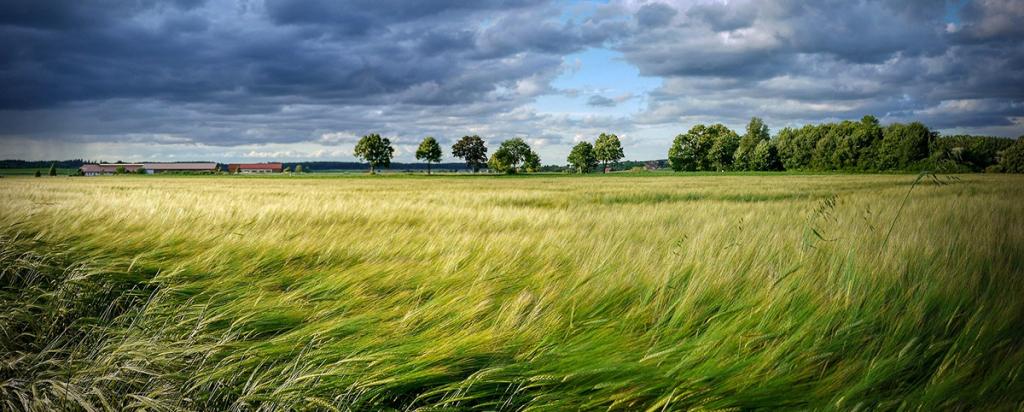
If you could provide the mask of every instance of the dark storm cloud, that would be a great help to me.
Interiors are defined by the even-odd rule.
[[[764,116],[777,123],[814,122],[876,114],[890,121],[922,120],[939,128],[1008,127],[1003,133],[1023,133],[1021,119],[1024,115],[1024,54],[1024,3],[1012,0],[981,0],[967,2],[960,10],[948,9],[942,1],[832,1],[810,2],[781,0],[777,1],[679,2],[672,5],[681,16],[662,28],[639,27],[634,35],[623,39],[616,46],[643,74],[666,78],[664,85],[650,94],[648,109],[636,121],[652,124],[720,120],[739,124],[751,116]],[[639,21],[647,5],[634,10]]]
[[[260,105],[265,98],[282,97],[336,103],[367,104],[394,104],[393,95],[420,88],[427,96],[406,95],[412,102],[437,104],[470,103],[499,88],[557,67],[560,56],[537,57],[572,52],[586,45],[578,30],[566,30],[557,23],[533,18],[533,30],[522,30],[528,1],[512,2],[513,9],[492,13],[500,4],[493,2],[418,2],[396,8],[387,1],[347,2],[290,2],[268,1],[265,8],[238,9],[227,3],[196,11],[197,2],[177,2],[173,4],[125,2],[133,7],[86,8],[77,2],[58,2],[43,6],[29,2],[14,4],[0,30],[6,40],[3,65],[5,92],[0,100],[0,108],[15,109],[48,107],[74,101],[120,98],[151,98],[187,102],[217,102]],[[479,31],[472,22],[494,17],[501,24]],[[338,31],[360,35],[352,40],[332,37]],[[535,55],[496,61],[524,51]],[[360,23],[372,28],[372,32],[350,29]],[[437,18],[450,13],[468,20]],[[116,16],[106,14],[105,9],[117,10]],[[473,74],[486,69],[487,75]]]
[[[618,130],[701,121],[741,122],[756,114],[776,125],[858,117],[870,113],[889,121],[921,120],[940,128],[974,128],[1020,134],[1024,106],[1024,4],[1015,0],[974,0],[951,12],[946,3],[929,0],[894,1],[766,1],[614,0],[609,4],[570,4],[548,0],[473,1],[333,0],[101,0],[89,2],[46,0],[9,0],[0,7],[0,152],[5,138],[34,138],[78,142],[143,141],[150,135],[154,144],[234,145],[313,142],[326,145],[348,145],[353,136],[378,130],[405,144],[429,133],[447,139],[473,133],[497,138],[528,134],[552,145],[571,143],[575,135],[593,133],[601,126]],[[617,97],[555,89],[550,83],[567,68],[566,56],[592,47],[614,48],[643,75],[662,78],[662,86],[640,97],[645,109],[629,115],[559,115],[539,113],[529,107],[542,94],[561,94],[606,112],[624,109],[617,105],[635,96],[627,93]],[[601,93],[643,92],[625,89]]]
[[[965,4],[960,14],[963,20],[962,27],[954,33],[956,39],[963,42],[1012,43],[1020,43],[1024,38],[1024,27],[1021,23],[1024,18],[1024,3],[1017,0],[976,0]]]
[[[16,1],[4,4],[0,19],[0,87],[0,109],[13,125],[32,125],[31,117],[45,113],[67,124],[88,124],[90,119],[73,119],[81,102],[111,110],[99,116],[128,129],[124,133],[171,130],[216,144],[258,140],[241,133],[225,140],[230,128],[217,133],[204,132],[210,123],[224,124],[224,117],[245,118],[251,122],[269,121],[286,107],[351,106],[354,114],[368,107],[384,112],[398,110],[401,105],[454,106],[479,118],[515,108],[550,90],[549,81],[559,72],[563,55],[604,41],[598,27],[559,21],[548,0],[410,2],[389,0],[327,1],[268,0],[264,2],[138,1],[108,1],[98,5],[79,2]],[[149,113],[152,119],[166,119],[169,123],[125,121],[119,117],[149,102],[165,105],[168,114],[209,121],[188,126]],[[57,135],[71,131],[52,124],[33,127],[7,126],[0,136],[14,133]],[[339,127],[358,121],[331,119]],[[116,130],[104,128],[101,133],[116,134]]]

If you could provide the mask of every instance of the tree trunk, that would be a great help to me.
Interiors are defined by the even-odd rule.
[[[369,166],[369,172],[371,175],[374,174],[374,167],[373,163],[370,163]]]
[[[428,161],[428,175],[432,174],[431,173],[431,162]]]
[[[602,173],[607,173],[607,162],[604,162],[603,164]]]

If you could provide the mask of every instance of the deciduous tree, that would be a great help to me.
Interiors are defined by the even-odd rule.
[[[764,124],[763,120],[757,117],[752,117],[748,124],[746,132],[740,140],[733,156],[733,167],[737,170],[752,170],[750,163],[753,151],[760,142],[770,140],[769,128]]]
[[[714,163],[709,155],[717,137],[726,133],[734,133],[725,126],[720,124],[709,126],[699,124],[694,126],[685,134],[677,135],[669,151],[669,161],[672,168],[677,171],[705,171],[714,170]]]
[[[696,135],[692,133],[681,134],[676,136],[668,153],[668,160],[671,167],[674,171],[692,171],[696,170],[697,160],[700,154]]]
[[[573,147],[567,159],[568,163],[579,173],[588,173],[599,163],[594,153],[594,147],[588,142],[584,141],[577,144]]]
[[[911,169],[915,163],[928,157],[930,144],[934,137],[929,128],[918,122],[907,124],[895,123],[885,127],[879,149],[879,170],[904,170]]]
[[[394,150],[389,139],[380,136],[374,133],[362,137],[355,147],[354,152],[355,156],[365,161],[369,164],[369,172],[373,174],[377,168],[390,166],[390,162],[393,156]]]
[[[540,162],[539,156],[534,153],[526,142],[521,138],[514,138],[502,142],[498,149],[493,153],[488,163],[492,170],[502,173],[513,174],[519,172],[520,164],[528,171],[534,171],[539,168]]]
[[[760,171],[768,171],[781,170],[781,163],[779,160],[775,144],[769,140],[762,140],[757,145],[751,155],[750,166],[751,170]]]
[[[609,162],[617,162],[625,156],[619,138],[614,134],[609,134],[601,133],[593,145],[593,150],[596,160],[602,163],[602,173],[607,171]]]
[[[428,174],[431,174],[431,163],[441,162],[442,152],[440,146],[434,138],[428,136],[420,144],[415,154],[416,160],[423,160],[427,162],[428,170]]]
[[[717,124],[710,127],[708,130],[714,140],[708,154],[709,160],[711,165],[715,170],[722,171],[730,170],[734,169],[734,155],[739,145],[740,138],[735,132],[721,124]]]
[[[1004,172],[1011,173],[1024,173],[1024,136],[1020,136],[1014,144],[1002,152],[1000,163]]]
[[[475,135],[471,136],[464,136],[452,146],[452,155],[458,158],[462,158],[466,163],[468,167],[472,169],[474,173],[478,172],[480,168],[488,163],[487,150],[483,140],[478,136]]]
[[[536,172],[540,169],[541,165],[541,160],[538,154],[531,150],[525,155],[523,162],[523,169],[527,172],[532,173]]]

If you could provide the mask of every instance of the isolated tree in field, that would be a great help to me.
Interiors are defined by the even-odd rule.
[[[57,175],[57,171],[55,167],[55,164],[51,164],[51,167],[49,168],[48,175],[51,176],[55,176]]]
[[[539,167],[540,161],[539,157],[534,153],[526,142],[521,138],[514,138],[503,142],[493,154],[488,162],[490,168],[500,173],[514,174],[520,171],[520,165],[524,166],[526,170],[531,171],[535,170]]]
[[[121,166],[117,166],[115,169],[115,174],[126,174],[127,172],[126,168],[122,165]]]
[[[420,144],[415,154],[416,160],[423,160],[427,162],[428,170],[428,174],[431,174],[431,163],[440,162],[442,157],[442,151],[437,141],[432,137],[427,136]]]
[[[41,177],[42,175],[41,171],[37,170],[36,170],[34,174],[34,177]]]
[[[579,173],[589,173],[593,168],[597,166],[598,161],[594,153],[594,147],[588,142],[584,141],[579,143],[573,147],[567,159],[568,163]]]
[[[762,141],[766,141],[770,139],[769,129],[759,117],[753,117],[748,124],[746,133],[740,140],[733,157],[734,170],[753,170],[750,163],[753,152],[757,145]]]
[[[618,137],[614,134],[609,134],[601,133],[595,142],[593,150],[597,160],[602,163],[602,172],[606,172],[608,167],[609,162],[617,162],[623,158],[624,154]]]
[[[303,168],[301,164],[299,164],[295,166],[294,173],[298,174],[303,173]]]
[[[390,162],[393,156],[394,150],[389,139],[385,138],[381,138],[378,134],[371,134],[363,136],[357,144],[354,151],[355,156],[369,163],[369,171],[372,175],[378,167],[390,167]]]
[[[479,171],[479,169],[488,164],[487,149],[483,140],[478,136],[475,135],[471,136],[464,136],[452,146],[452,155],[458,158],[462,158],[470,169],[475,173]]]

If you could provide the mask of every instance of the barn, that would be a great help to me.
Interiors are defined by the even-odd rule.
[[[83,176],[113,175],[117,173],[119,168],[123,168],[123,172],[132,173],[137,172],[138,169],[143,168],[143,164],[139,163],[116,163],[112,164],[85,164],[79,168]]]
[[[170,173],[192,173],[215,172],[217,168],[217,164],[212,162],[197,162],[193,163],[145,163],[143,166],[147,174]]]
[[[211,173],[216,171],[217,164],[210,162],[193,162],[191,163],[114,163],[84,164],[80,169],[82,175],[87,176],[113,175],[117,173],[119,168],[123,168],[123,172],[128,173],[137,173],[140,169],[144,170],[146,174],[169,173]]]
[[[283,170],[283,163],[249,163],[247,164],[229,164],[228,169],[230,173],[252,174],[275,173],[281,173]]]

